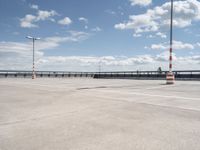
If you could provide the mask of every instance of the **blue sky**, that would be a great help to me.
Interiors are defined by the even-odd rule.
[[[32,52],[31,41],[25,38],[28,35],[41,38],[41,40],[36,42],[36,70],[55,70],[78,71],[98,71],[100,65],[102,71],[125,70],[156,70],[160,65],[164,70],[168,69],[169,31],[170,1],[164,0],[159,1],[153,0],[86,0],[82,1],[78,0],[63,0],[55,1],[51,0],[45,1],[21,0],[0,0],[0,69],[8,69],[31,70],[31,60]],[[196,0],[180,0],[174,2],[174,9],[175,13],[174,20],[174,69],[200,69],[200,54],[199,50],[200,46],[200,1]]]

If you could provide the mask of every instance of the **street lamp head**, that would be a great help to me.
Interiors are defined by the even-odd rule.
[[[40,40],[42,38],[35,38],[35,40]]]
[[[26,38],[31,39],[32,39],[34,38],[30,36],[26,36]]]
[[[36,38],[29,36],[25,37],[29,39],[40,40],[40,38]]]

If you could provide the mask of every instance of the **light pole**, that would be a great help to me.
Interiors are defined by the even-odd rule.
[[[100,58],[99,63],[99,74],[102,70],[102,64],[105,58],[100,59],[102,58]]]
[[[166,83],[169,84],[174,84],[175,79],[174,75],[172,71],[172,55],[173,41],[173,0],[171,0],[171,14],[170,29],[170,48],[169,55],[170,53],[169,60],[169,72],[167,73],[166,80],[167,80]]]
[[[101,58],[99,61],[99,74],[101,71]]]
[[[35,42],[36,40],[40,40],[40,38],[30,37],[32,36],[28,36],[25,38],[31,39],[33,42],[33,62],[32,75],[32,79],[35,79],[36,78],[35,69]]]

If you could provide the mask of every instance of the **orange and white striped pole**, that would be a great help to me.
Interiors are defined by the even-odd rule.
[[[174,84],[175,79],[172,69],[172,59],[173,61],[172,55],[173,41],[173,0],[171,0],[171,15],[170,30],[170,48],[169,52],[170,56],[169,57],[169,71],[166,76],[166,83],[169,84]]]

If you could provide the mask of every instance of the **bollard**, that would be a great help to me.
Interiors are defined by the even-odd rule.
[[[174,84],[175,80],[175,76],[174,76],[173,72],[168,72],[166,76],[166,84]]]

